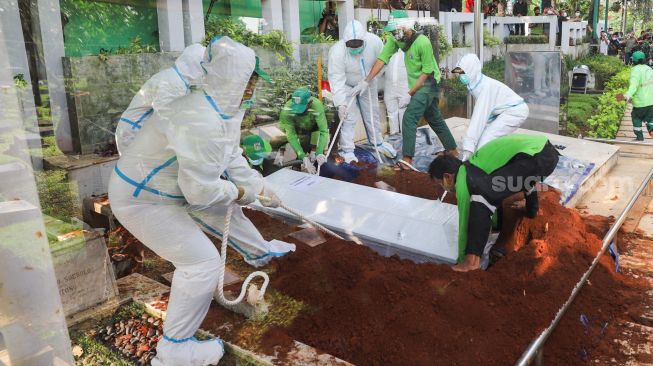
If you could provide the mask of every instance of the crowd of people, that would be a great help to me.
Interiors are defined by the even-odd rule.
[[[653,42],[653,30],[649,28],[641,32],[639,37],[633,32],[626,33],[622,32],[615,32],[612,28],[608,28],[607,32],[603,31],[600,33],[599,46],[599,52],[604,55],[617,56],[623,59],[625,64],[632,64],[632,56],[635,52],[640,51],[644,53],[647,61],[652,59],[653,47],[650,46]]]

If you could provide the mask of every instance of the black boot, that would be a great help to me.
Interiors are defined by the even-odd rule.
[[[525,202],[526,216],[529,218],[536,218],[539,208],[539,204],[538,193],[536,189],[534,189],[529,193],[525,192]]]

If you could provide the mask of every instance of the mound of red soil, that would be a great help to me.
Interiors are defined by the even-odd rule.
[[[356,179],[352,183],[371,187],[375,187],[375,183],[382,181],[393,187],[399,193],[432,200],[440,198],[444,191],[443,187],[435,182],[425,173],[405,170],[395,171],[390,171],[377,175],[376,171],[372,170],[362,170]],[[448,193],[443,202],[456,204],[455,195]]]
[[[601,246],[600,227],[595,218],[590,228],[575,211],[560,206],[556,193],[548,192],[541,195],[541,212],[536,219],[524,219],[519,208],[507,208],[505,225],[512,225],[500,242],[509,251],[508,255],[488,270],[460,274],[453,272],[447,265],[418,264],[393,257],[382,257],[366,247],[334,239],[313,249],[298,243],[297,252],[277,260],[277,271],[272,278],[271,287],[309,304],[310,311],[303,312],[283,334],[358,365],[500,365],[513,364],[528,345],[551,321]],[[580,296],[547,344],[545,355],[545,364],[564,365],[577,364],[598,356],[618,357],[617,344],[611,341],[621,333],[616,322],[637,307],[637,294],[644,285],[615,272],[610,256],[604,256]],[[254,221],[262,232],[272,228]],[[278,338],[279,328],[267,335],[272,339]],[[584,324],[579,321],[581,313],[589,320]]]

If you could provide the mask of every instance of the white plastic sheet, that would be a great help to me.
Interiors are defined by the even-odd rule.
[[[265,178],[267,183],[279,196],[286,205],[304,214],[311,219],[345,235],[353,235],[385,255],[397,254],[420,261],[425,260],[454,263],[457,258],[457,239],[458,215],[456,206],[433,200],[429,200],[307,174],[287,169],[283,169]],[[267,211],[281,217],[293,218],[292,215],[282,209],[265,209],[256,203],[255,208]]]

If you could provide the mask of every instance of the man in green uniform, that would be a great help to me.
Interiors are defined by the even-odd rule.
[[[525,135],[514,134],[497,138],[482,147],[465,163],[455,157],[447,155],[437,157],[430,165],[429,173],[432,178],[443,186],[446,191],[455,193],[459,212],[458,245],[459,249],[458,264],[452,269],[463,272],[479,269],[483,253],[491,230],[493,213],[501,208],[503,200],[518,192],[524,192],[526,204],[526,216],[530,218],[537,216],[539,205],[536,184],[542,181],[554,171],[560,155],[546,137],[537,135]]]
[[[649,135],[653,138],[653,69],[645,64],[646,58],[645,54],[641,51],[635,51],[632,56],[632,60],[635,65],[631,71],[630,81],[628,91],[624,94],[619,94],[615,97],[620,101],[626,100],[633,103],[632,118],[633,128],[637,141],[644,141],[643,130],[643,124],[645,124]]]
[[[327,121],[323,104],[316,98],[311,96],[310,92],[304,88],[299,88],[293,92],[291,99],[287,102],[282,111],[280,117],[280,127],[286,134],[289,144],[295,152],[298,159],[303,160],[303,169],[310,174],[316,174],[315,162],[319,166],[325,163],[327,159],[325,155],[329,140],[329,134]],[[313,146],[316,146],[314,157],[310,154]]]
[[[389,37],[380,55],[366,78],[355,87],[355,92],[361,92],[365,90],[368,84],[383,68],[389,61],[393,54],[401,48],[405,53],[404,58],[408,78],[410,102],[405,106],[398,106],[401,108],[406,107],[402,123],[402,144],[403,162],[411,164],[415,151],[416,129],[419,121],[423,116],[438,137],[449,154],[457,156],[456,143],[449,129],[441,115],[439,107],[439,99],[441,74],[435,59],[429,38],[414,31],[415,20],[407,18],[398,18],[398,13],[385,29],[393,33],[393,37]]]

